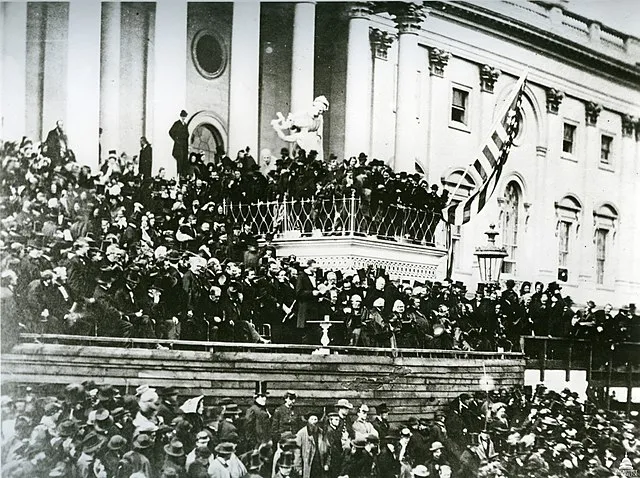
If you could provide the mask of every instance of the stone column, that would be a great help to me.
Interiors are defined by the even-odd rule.
[[[290,111],[297,112],[306,110],[311,106],[314,95],[314,55],[315,33],[315,1],[300,1],[295,3],[293,31],[291,78],[291,92]]]
[[[69,1],[68,36],[67,101],[67,112],[65,128],[68,136],[69,146],[74,152],[78,163],[89,165],[95,170],[98,164],[98,160],[100,92],[100,40],[101,2],[93,1]]]
[[[103,130],[101,142],[102,148],[102,159],[106,158],[108,150],[117,150],[119,154],[123,146],[120,141],[120,124],[119,120],[120,114],[120,52],[121,26],[121,2],[102,2],[102,23],[100,49],[100,126]]]
[[[366,4],[360,3],[352,3],[347,8],[347,13],[349,17],[349,26],[347,56],[346,96],[345,119],[345,139],[344,156],[347,158],[351,156],[357,156],[360,151],[370,155],[371,130],[372,60],[371,47],[369,37],[369,22],[368,17],[370,10]]]
[[[2,32],[0,36],[2,59],[0,80],[2,87],[0,94],[1,101],[0,106],[1,115],[0,122],[0,139],[12,141],[20,141],[21,137],[26,134],[26,86],[27,2],[8,2],[0,4],[0,25],[2,25]]]
[[[434,146],[439,143],[437,137],[443,133],[448,134],[447,129],[451,107],[450,102],[450,83],[443,78],[445,69],[451,56],[449,52],[436,48],[429,48],[428,53],[429,69],[428,88],[429,94],[428,107],[429,105],[427,132],[428,140],[427,147],[429,162],[423,166],[430,168],[431,164],[434,160],[433,156]],[[426,170],[428,182],[436,183],[440,181],[440,177],[431,177],[429,169]],[[443,111],[446,116],[443,117]]]
[[[154,173],[161,167],[165,167],[168,177],[175,177],[177,173],[177,166],[172,154],[173,142],[169,136],[168,132],[173,123],[179,119],[179,114],[182,109],[186,109],[186,99],[187,31],[187,2],[168,0],[156,0],[153,70],[153,137],[149,139],[153,147],[153,161]],[[195,112],[188,112],[190,116]]]
[[[394,170],[411,173],[415,172],[417,119],[418,107],[416,100],[418,86],[417,67],[419,60],[418,33],[425,16],[422,6],[410,3],[397,2],[391,4],[398,32],[398,59],[397,82],[396,115],[395,150]]]
[[[395,72],[391,73],[391,69],[383,64],[388,60],[388,52],[394,40],[395,36],[386,31],[370,27],[369,34],[373,58],[372,63],[372,84],[371,137],[370,158],[386,159],[393,156],[393,141],[388,135],[388,127],[384,119],[392,117],[393,113],[393,85]],[[372,101],[375,96],[376,100]]]
[[[621,115],[622,133],[621,157],[618,159],[614,158],[615,173],[620,179],[622,189],[619,197],[625,198],[618,207],[622,208],[620,214],[621,218],[619,226],[620,230],[617,252],[616,279],[621,284],[616,284],[616,291],[632,293],[632,288],[629,284],[636,280],[638,268],[634,267],[640,260],[638,253],[637,238],[640,231],[640,214],[637,206],[640,200],[640,191],[636,188],[639,184],[638,177],[635,173],[636,155],[636,137],[635,133],[636,117],[629,115]]]
[[[496,81],[501,73],[499,70],[489,65],[483,65],[480,69],[481,103],[481,131],[488,131],[494,120],[493,115],[495,108],[495,104],[496,100],[493,94]]]
[[[253,157],[258,157],[259,89],[260,21],[260,2],[235,2],[233,6],[233,19],[230,64],[230,88],[229,131],[228,152],[230,156],[234,157],[237,151],[250,145]]]

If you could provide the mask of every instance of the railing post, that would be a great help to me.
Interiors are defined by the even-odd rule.
[[[545,378],[545,374],[547,355],[547,340],[543,338],[543,350],[541,359],[540,364],[540,382],[544,382]]]
[[[288,194],[284,193],[283,198],[283,228],[283,233],[287,232],[289,231],[288,218],[288,214],[287,199],[287,195]]]
[[[223,209],[223,213],[226,215],[228,211],[227,212],[227,207],[226,198],[223,198],[223,203],[222,201]]]
[[[355,190],[352,190],[351,199],[349,209],[349,233],[350,235],[354,235],[355,229]]]
[[[568,355],[568,361],[566,370],[565,381],[569,382],[570,381],[570,377],[572,365],[572,341],[569,342]]]

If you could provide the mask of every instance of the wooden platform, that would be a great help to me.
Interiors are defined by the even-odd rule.
[[[269,405],[278,405],[285,390],[294,390],[298,395],[298,403],[304,408],[332,407],[339,398],[346,398],[356,405],[362,402],[374,405],[384,402],[391,408],[391,421],[400,421],[412,416],[430,417],[460,393],[483,390],[487,375],[492,380],[495,388],[510,387],[524,382],[525,359],[521,354],[441,351],[364,349],[332,346],[330,355],[313,355],[314,347],[193,342],[181,343],[181,347],[199,348],[204,350],[161,350],[145,348],[122,348],[122,340],[93,339],[103,345],[42,344],[24,343],[16,346],[11,353],[2,355],[2,386],[6,387],[15,384],[47,384],[60,386],[93,378],[98,383],[107,383],[123,387],[130,392],[143,383],[159,387],[174,385],[184,397],[202,394],[216,402],[223,397],[233,397],[242,407],[251,404],[255,380],[266,380],[270,392]],[[142,345],[129,342],[129,347]]]

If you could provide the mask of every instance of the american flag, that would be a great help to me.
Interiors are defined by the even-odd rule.
[[[452,203],[443,209],[443,217],[446,222],[452,225],[462,225],[468,222],[483,209],[496,187],[514,139],[518,131],[518,115],[521,107],[522,97],[525,86],[526,75],[523,75],[519,80],[508,102],[509,106],[506,112],[494,126],[490,133],[490,138],[481,146],[480,151],[474,162],[467,171],[473,168],[482,180],[480,187],[476,190],[469,197],[458,203]]]

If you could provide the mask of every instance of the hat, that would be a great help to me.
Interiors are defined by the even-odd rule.
[[[364,404],[361,404],[358,410],[362,412],[369,412],[369,408],[368,405]]]
[[[46,404],[44,408],[45,415],[51,415],[62,409],[62,406],[56,402],[53,402]]]
[[[93,432],[89,432],[84,438],[82,444],[82,451],[87,454],[92,454],[99,450],[105,443],[106,439],[99,435]]]
[[[442,443],[438,441],[434,441],[431,446],[429,450],[432,451],[443,449],[444,447]]]
[[[171,443],[164,446],[164,450],[166,454],[172,456],[176,457],[180,457],[184,456],[184,448],[182,442],[178,440],[172,440]]]
[[[104,401],[112,399],[116,394],[116,391],[112,385],[104,385],[98,389],[98,399]]]
[[[234,443],[230,442],[222,442],[217,445],[214,450],[217,454],[231,454],[235,452],[236,446]]]
[[[284,398],[296,399],[297,397],[296,393],[290,390],[286,391],[288,392],[285,392]]]
[[[150,387],[148,384],[144,384],[139,386],[136,388],[136,396],[140,396],[144,394],[145,392],[150,391],[155,391],[155,389]]]
[[[401,437],[409,437],[412,435],[411,431],[407,428],[402,428],[400,432]]]
[[[169,386],[171,387],[166,387],[162,388],[157,392],[159,396],[164,397],[169,397],[173,395],[178,395],[177,389],[174,387]]]
[[[226,406],[224,411],[224,415],[227,416],[235,416],[240,414],[241,412],[237,404],[233,403]]]
[[[419,421],[418,418],[414,417],[410,417],[407,421],[407,425],[408,425],[411,427],[419,425]]]
[[[127,443],[126,439],[120,435],[113,435],[109,440],[107,447],[111,450],[118,451],[122,450],[126,447]]]
[[[373,444],[379,443],[379,436],[372,433],[366,436],[366,439],[367,443],[375,443]]]
[[[414,469],[413,467],[412,473],[414,477],[429,477],[429,472],[426,466],[424,465],[417,465]]]
[[[343,408],[352,409],[353,407],[353,405],[346,399],[340,399],[335,406],[337,407],[335,408]]]
[[[365,438],[359,437],[352,441],[352,443],[353,447],[358,448],[364,448],[367,443],[367,441]]]
[[[185,110],[181,110],[179,116],[182,118],[189,116],[188,115],[186,111]]]
[[[256,381],[255,384],[255,390],[254,394],[256,397],[259,396],[268,396],[269,394],[267,390],[267,382],[265,381]]]
[[[141,434],[140,434],[134,439],[133,444],[133,448],[136,449],[146,449],[152,446],[153,442],[149,435],[143,433]]]
[[[339,413],[335,412],[329,412],[327,415],[328,418],[338,418],[340,417]]]
[[[74,421],[70,419],[66,419],[59,423],[56,428],[58,436],[65,438],[73,437],[77,431],[77,427]]]

